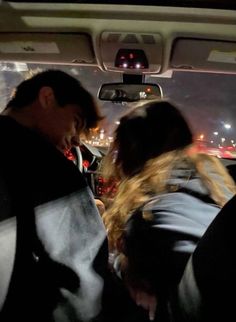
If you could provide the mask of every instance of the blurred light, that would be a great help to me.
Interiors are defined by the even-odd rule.
[[[218,132],[213,132],[213,133],[216,137],[218,134]]]
[[[128,65],[127,63],[123,63],[122,67],[123,66],[125,69],[126,67],[127,69]]]
[[[212,140],[209,142],[213,144],[215,142]]]
[[[135,67],[138,69],[142,66],[141,65],[140,63],[136,63]]]
[[[139,92],[140,99],[145,99],[147,96],[148,95],[144,92]]]
[[[116,121],[115,124],[119,125],[120,123],[120,121]]]
[[[231,129],[231,125],[227,123],[223,125],[225,126],[224,127],[227,129]]]
[[[199,136],[200,140],[203,140],[204,138],[204,134],[202,134]]]
[[[225,142],[225,138],[221,138],[221,141],[224,142]]]
[[[83,167],[87,169],[89,167],[90,163],[88,160],[83,160]]]

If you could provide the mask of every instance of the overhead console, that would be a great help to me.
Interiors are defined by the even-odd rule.
[[[49,33],[0,33],[0,61],[14,61],[38,63],[67,64],[78,64],[82,65],[91,64],[95,64],[96,61],[92,47],[92,43],[90,38],[87,34]]]
[[[161,34],[151,33],[116,32],[106,31],[101,34],[100,43],[101,64],[104,70],[123,72],[127,74],[136,74],[159,73],[161,69],[163,52],[162,45],[162,39],[160,35]]]
[[[202,39],[186,38],[179,38],[175,40],[172,49],[172,53],[170,63],[170,67],[173,69],[191,70],[212,72],[217,71],[217,72],[236,73],[236,42],[229,41],[213,40]]]

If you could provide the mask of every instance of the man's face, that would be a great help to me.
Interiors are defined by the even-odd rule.
[[[41,114],[37,126],[37,130],[43,135],[54,145],[63,153],[67,150],[69,150],[74,146],[79,145],[80,136],[86,126],[85,121],[81,113],[81,108],[76,104],[67,104],[63,107],[59,106],[55,99],[53,94],[48,96],[46,91],[46,95],[42,97],[40,101],[41,105]]]
[[[83,118],[79,112],[80,110],[78,105],[73,105],[69,104],[63,107],[59,107],[55,110],[49,123],[48,139],[60,150],[63,152],[70,149],[74,146],[79,145],[80,141],[80,135],[84,129],[85,124],[84,123]]]

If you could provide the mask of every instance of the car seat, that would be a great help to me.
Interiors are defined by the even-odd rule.
[[[236,245],[235,241],[236,229],[236,196],[234,196],[222,209],[216,217],[203,236],[188,263],[176,293],[172,298],[173,321],[183,322],[186,321],[191,322],[232,321],[236,321],[235,302],[236,280]]]

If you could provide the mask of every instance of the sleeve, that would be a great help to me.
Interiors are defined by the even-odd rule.
[[[106,232],[95,204],[93,195],[84,178],[75,165],[50,145],[43,141],[38,140],[32,147],[33,167],[27,173],[29,199],[34,210],[37,236],[52,264],[52,282],[48,279],[50,283],[54,282],[59,295],[54,312],[54,318],[56,322],[79,321],[87,321],[94,318],[100,313],[104,280],[102,276],[102,272],[107,264],[107,255],[104,245],[106,241]]]
[[[65,266],[78,277],[80,284],[71,288],[66,285],[62,285],[60,289],[61,299],[54,313],[57,321],[69,321],[67,311],[73,312],[77,320],[88,320],[93,318],[100,313],[103,287],[103,279],[96,271],[94,265],[105,240],[105,230],[96,209],[91,195],[87,188],[80,190],[53,201],[37,206],[35,210],[36,216],[36,225],[38,236],[52,260]],[[66,280],[66,276],[62,277],[62,281]]]
[[[177,246],[183,237],[183,235],[170,229],[166,228],[163,221],[161,225],[157,220],[166,212],[156,206],[155,209],[149,210],[149,216],[144,215],[143,209],[140,209],[135,212],[127,222],[124,236],[126,257],[127,256],[129,264],[130,275],[135,276],[136,280],[147,281],[149,284],[154,286],[156,290],[161,290],[165,289],[170,285],[178,281],[182,273],[189,255],[184,252],[179,251]]]
[[[60,276],[60,283],[59,287],[60,297],[54,312],[55,322],[66,322],[74,319],[80,321],[86,321],[94,318],[99,314],[101,310],[104,281],[102,276],[102,272],[105,268],[107,263],[107,254],[104,248],[104,244],[106,241],[106,232],[100,215],[95,204],[94,197],[83,176],[72,162],[56,151],[53,151],[48,159],[43,158],[37,177],[38,185],[33,196],[34,202],[37,235],[46,251],[54,262],[58,263],[67,268]],[[71,276],[77,277],[78,283],[73,285],[64,282],[69,281]]]

